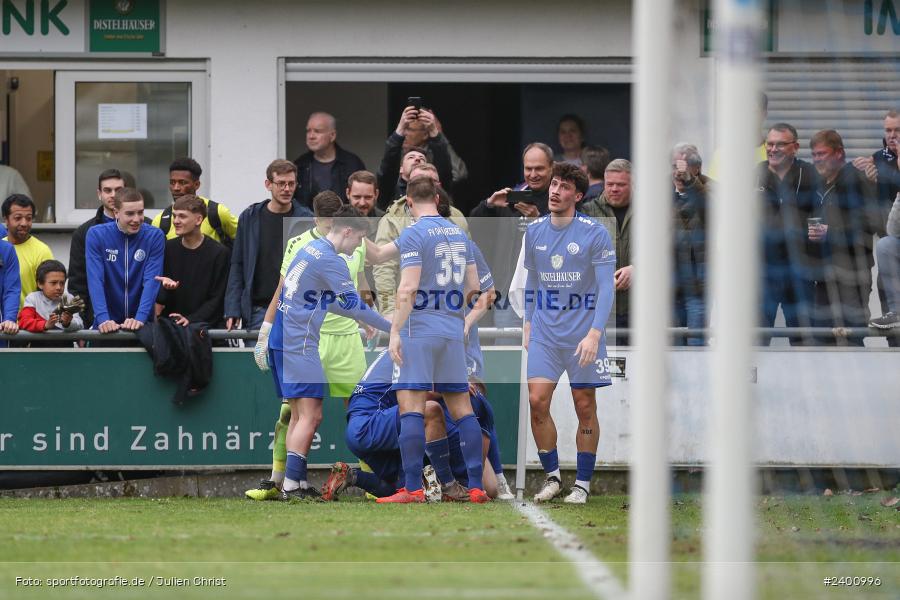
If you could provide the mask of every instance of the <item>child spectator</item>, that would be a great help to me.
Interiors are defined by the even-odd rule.
[[[17,317],[20,329],[35,333],[57,330],[68,331],[76,331],[82,329],[84,325],[76,306],[72,306],[73,298],[64,292],[67,277],[65,265],[56,260],[45,260],[36,269],[36,279],[39,290],[26,295],[24,306]]]

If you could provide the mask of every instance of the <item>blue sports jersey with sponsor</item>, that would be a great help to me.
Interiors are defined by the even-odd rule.
[[[474,375],[480,378],[483,376],[483,354],[481,349],[478,331],[478,325],[476,322],[469,331],[468,339],[466,345],[466,352],[467,368],[469,375]],[[474,242],[470,242],[472,249],[476,267],[478,272],[479,285],[479,289],[482,293],[495,286],[489,266],[478,246]]]
[[[421,276],[413,309],[400,334],[404,337],[439,337],[463,340],[465,300],[464,293],[466,266],[474,263],[474,256],[468,238],[462,229],[450,221],[438,216],[425,216],[401,232],[399,239],[395,241],[399,249],[401,270],[411,267],[421,267]]]
[[[601,282],[596,281],[595,268],[599,265],[614,268],[616,256],[614,247],[606,228],[583,214],[578,213],[565,227],[554,227],[549,216],[539,218],[528,227],[525,236],[524,266],[537,277],[537,289],[525,289],[525,304],[531,303],[534,311],[531,320],[531,339],[559,347],[576,347],[589,331],[594,320],[599,298],[605,298],[614,293],[614,281],[612,276]],[[604,323],[607,315],[601,315]]]
[[[299,251],[287,269],[268,346],[273,349],[304,354],[318,353],[318,344],[321,326],[328,311],[338,309],[338,303],[344,301],[348,296],[358,298],[346,261],[338,255],[333,244],[323,237],[308,244]]]
[[[391,390],[394,364],[387,350],[383,350],[370,365],[355,388],[349,400],[347,415],[347,420],[356,415],[370,415],[378,410],[389,408],[397,404],[396,392]]]

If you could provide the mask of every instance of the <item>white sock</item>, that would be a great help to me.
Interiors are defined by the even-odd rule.
[[[309,488],[309,483],[305,480],[303,480],[298,482],[298,486],[300,489],[304,489],[304,490]]]
[[[554,471],[546,473],[547,477],[554,477],[561,481],[561,474],[560,469],[559,469],[554,470]]]
[[[282,471],[274,471],[273,469],[270,479],[272,481],[279,487],[285,478],[285,473]]]
[[[286,492],[292,491],[300,488],[300,482],[288,478],[284,478],[282,489]]]
[[[590,481],[585,481],[577,480],[576,478],[575,485],[576,485],[584,489],[585,491],[590,492]]]

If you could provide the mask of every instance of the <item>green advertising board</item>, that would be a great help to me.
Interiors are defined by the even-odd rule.
[[[248,351],[214,351],[214,382],[200,396],[179,407],[171,402],[176,383],[153,376],[151,358],[142,350],[101,350],[21,351],[0,349],[0,372],[5,373],[0,413],[0,469],[157,468],[268,468],[271,464],[272,431],[280,406],[269,374],[258,371]],[[518,415],[520,351],[485,350],[485,373],[503,459],[505,464],[515,463]],[[337,460],[356,461],[344,444],[345,419],[343,401],[331,398],[325,400],[324,420],[314,441],[309,458],[311,464],[329,464]]]
[[[161,7],[163,0],[89,0],[89,52],[142,53],[159,53],[161,49],[161,30],[163,25]]]

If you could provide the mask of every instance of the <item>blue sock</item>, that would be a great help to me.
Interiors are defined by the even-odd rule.
[[[380,479],[376,474],[357,470],[356,473],[355,486],[360,488],[378,497],[384,497],[392,495],[396,492],[396,488]]]
[[[559,462],[557,449],[555,448],[549,451],[539,450],[538,455],[540,461],[545,472],[545,473],[550,474],[559,470]]]
[[[587,452],[577,452],[577,465],[576,480],[582,482],[590,482],[591,478],[593,474],[596,461],[596,454]]]
[[[490,436],[490,443],[487,455],[487,457],[495,474],[503,474],[503,469],[500,457],[500,450],[495,431],[492,430]]]
[[[482,448],[482,432],[478,421],[474,414],[470,413],[457,421],[457,425],[459,432],[460,446],[466,466],[468,478],[467,487],[483,489],[482,474],[483,469]]]
[[[425,447],[425,438],[424,417],[422,413],[414,412],[408,412],[400,415],[400,424],[399,443],[405,479],[405,488],[410,492],[422,489],[422,475]]]
[[[449,484],[455,479],[450,466],[450,451],[448,439],[449,438],[445,437],[438,440],[434,440],[426,443],[425,450],[439,480],[443,484]]]
[[[305,482],[307,478],[307,461],[305,456],[288,450],[285,471],[285,478],[297,482]]]

